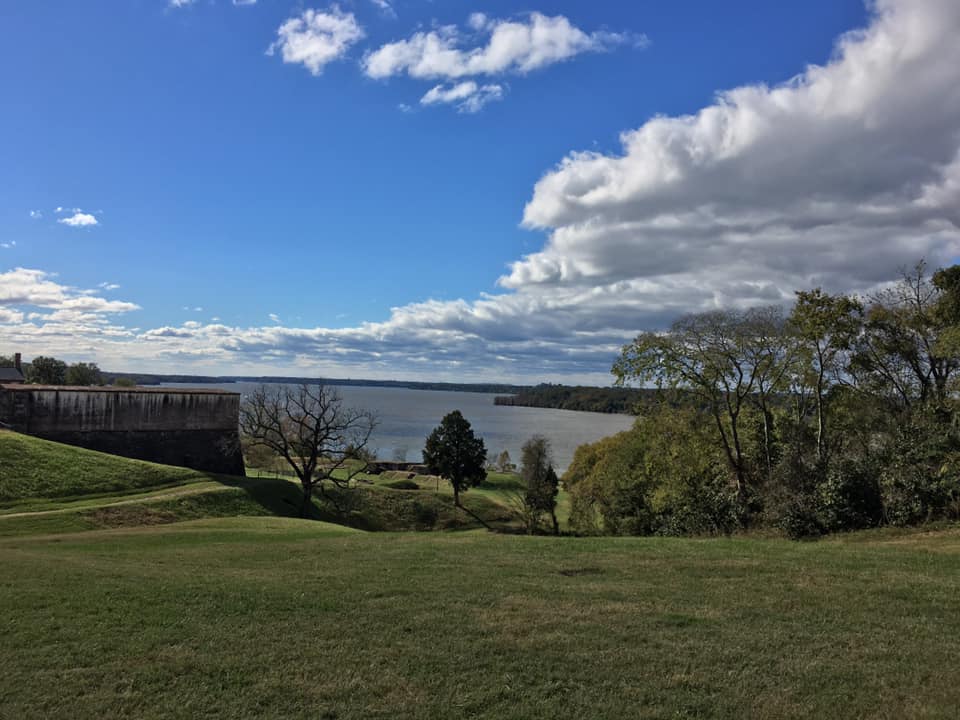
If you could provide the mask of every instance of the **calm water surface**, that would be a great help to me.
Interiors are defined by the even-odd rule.
[[[493,394],[418,390],[398,388],[341,386],[334,388],[341,394],[345,405],[374,411],[380,420],[371,444],[379,459],[390,460],[403,456],[408,462],[419,462],[425,439],[446,413],[459,409],[483,440],[489,453],[497,454],[506,449],[515,463],[519,463],[521,446],[531,435],[540,434],[551,440],[556,468],[561,472],[567,468],[578,446],[629,429],[634,421],[631,416],[535,408],[495,406]],[[251,383],[229,383],[220,385],[195,385],[191,387],[215,387],[247,394],[258,385]]]

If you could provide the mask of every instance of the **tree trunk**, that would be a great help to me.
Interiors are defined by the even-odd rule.
[[[459,485],[452,481],[452,485],[454,493],[454,501],[455,507],[461,507],[460,502],[460,498]]]
[[[771,420],[771,414],[765,405],[762,409],[763,417],[764,451],[765,455],[766,473],[766,479],[768,483],[772,481],[772,463],[771,434],[770,430]]]
[[[554,535],[559,535],[559,527],[558,520],[556,515],[555,508],[550,511],[553,527]]]
[[[826,454],[826,433],[824,411],[824,363],[823,354],[818,352],[818,361],[819,363],[816,389],[817,395],[817,452],[818,460],[822,463]]]
[[[306,519],[311,518],[313,482],[302,481],[302,501],[300,511],[300,517]]]
[[[745,466],[738,428],[738,413],[731,413],[730,417],[731,429],[731,435],[733,442],[733,446],[735,453],[735,461],[734,465],[737,479],[738,495],[743,502],[746,498],[747,494],[747,482]]]

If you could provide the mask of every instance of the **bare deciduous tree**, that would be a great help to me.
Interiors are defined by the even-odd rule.
[[[369,411],[345,407],[338,391],[322,384],[313,385],[303,384],[298,386],[282,385],[271,387],[262,384],[242,403],[240,417],[240,427],[243,440],[249,445],[266,447],[284,459],[293,470],[302,485],[303,497],[300,511],[302,517],[309,517],[314,489],[328,479],[340,486],[346,486],[352,477],[366,468],[370,438],[377,423],[376,417]]]

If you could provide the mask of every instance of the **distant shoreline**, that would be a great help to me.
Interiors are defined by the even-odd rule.
[[[282,376],[211,376],[169,375],[149,373],[135,373],[103,372],[105,382],[112,383],[118,378],[127,378],[139,385],[154,385],[183,383],[196,384],[227,384],[240,382],[274,384],[312,384],[321,383],[333,386],[349,386],[393,388],[514,395],[528,389],[532,386],[491,383],[457,383],[387,380],[294,377]]]
[[[611,414],[631,414],[642,393],[634,389],[542,384],[533,386],[492,383],[458,383],[388,380],[296,377],[292,376],[203,376],[103,372],[106,383],[112,383],[118,378],[126,378],[140,385],[256,383],[261,384],[312,384],[321,383],[332,386],[367,387],[492,394],[496,405],[595,412]]]

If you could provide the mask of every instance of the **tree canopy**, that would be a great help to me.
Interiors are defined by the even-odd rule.
[[[796,536],[889,523],[900,524],[960,516],[960,265],[929,273],[922,262],[871,296],[832,295],[819,288],[799,292],[789,313],[776,306],[737,310],[717,310],[680,317],[666,332],[644,332],[623,349],[612,370],[619,384],[660,388],[661,404],[643,404],[634,430],[579,449],[564,479],[572,497],[574,528],[581,532],[667,533],[728,531],[743,525],[770,525]]]
[[[526,510],[526,515],[529,519],[528,530],[532,532],[537,529],[542,515],[548,515],[551,520],[551,526],[554,534],[559,534],[559,525],[556,513],[557,496],[559,489],[559,479],[554,469],[550,443],[544,436],[533,436],[522,446],[521,478],[524,484],[524,494],[523,503]]]
[[[352,477],[366,468],[366,452],[377,421],[372,412],[345,406],[339,393],[334,389],[321,384],[314,385],[303,384],[298,386],[278,385],[270,387],[262,385],[242,402],[240,414],[241,440],[249,447],[265,447],[284,460],[299,479],[303,492],[300,512],[302,517],[310,517],[314,489],[319,486],[322,492],[324,480],[346,486]]]
[[[65,362],[52,357],[38,356],[26,367],[26,378],[27,382],[35,384],[58,385],[63,385],[66,381],[67,365]]]
[[[475,436],[470,424],[459,411],[455,410],[445,416],[438,427],[434,429],[426,441],[423,451],[423,459],[432,474],[436,474],[449,480],[453,488],[455,505],[460,506],[460,493],[465,491],[486,479],[486,450],[483,439]]]
[[[65,377],[65,384],[77,386],[90,386],[103,384],[103,377],[99,368],[95,363],[85,363],[81,362],[68,366]]]

